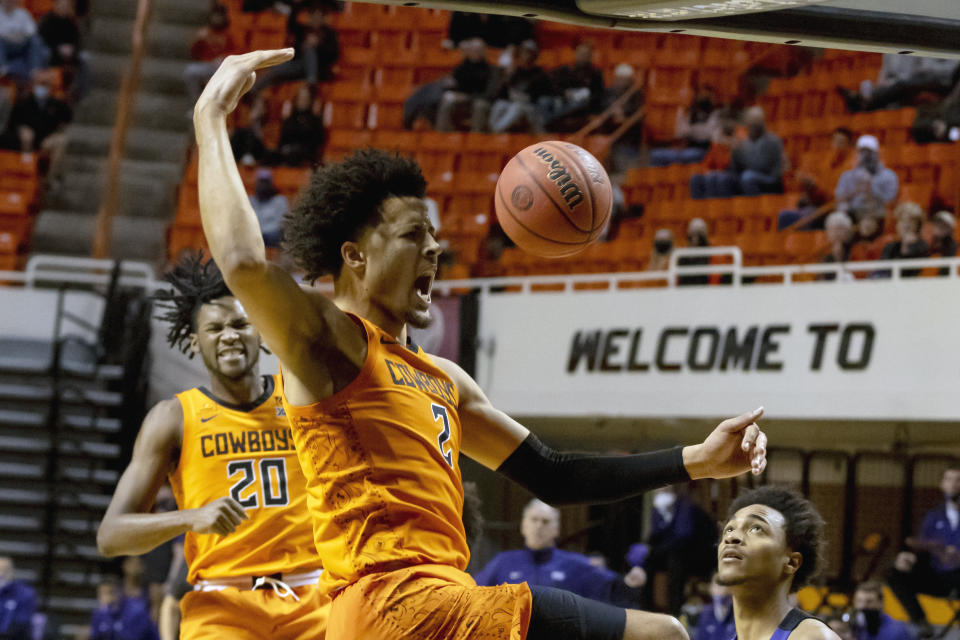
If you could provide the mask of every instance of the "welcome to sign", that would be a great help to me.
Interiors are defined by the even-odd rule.
[[[769,415],[781,418],[945,420],[960,417],[960,283],[950,280],[928,279],[908,281],[825,282],[790,286],[704,287],[562,294],[486,295],[480,305],[481,350],[478,359],[478,379],[498,407],[516,415],[568,416],[713,417],[732,415],[764,404]]]

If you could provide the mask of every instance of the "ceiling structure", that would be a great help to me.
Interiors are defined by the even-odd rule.
[[[593,27],[680,33],[785,44],[939,57],[960,58],[960,0],[775,0],[515,0],[492,2],[469,0],[374,0],[378,3],[522,16]]]

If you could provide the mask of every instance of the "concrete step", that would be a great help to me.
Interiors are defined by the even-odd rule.
[[[175,59],[171,60],[152,56],[144,58],[141,68],[141,79],[140,86],[154,92],[184,95],[183,69],[188,60]],[[119,89],[129,61],[128,56],[105,53],[93,52],[90,56],[92,88]]]
[[[44,209],[38,216],[35,226],[33,244],[37,252],[59,255],[89,255],[96,226],[96,215]],[[169,219],[134,216],[118,216],[113,220],[112,237],[112,258],[161,263],[166,250],[166,230],[170,223]]]
[[[129,55],[132,49],[132,34],[134,23],[133,18],[108,16],[98,16],[91,19],[89,32],[85,40],[85,47],[90,52],[123,55]]]
[[[154,0],[151,21],[155,23],[169,23],[198,26],[203,24],[209,9],[208,3],[191,0]],[[130,0],[97,0],[91,7],[91,15],[95,18],[123,18],[132,20],[136,17],[137,3]]]
[[[190,46],[198,27],[193,23],[175,23],[168,21],[161,22],[155,21],[149,27],[147,38],[147,54],[152,57],[183,60],[185,62],[190,59]]]
[[[58,210],[42,210],[38,215],[34,227],[32,244],[34,252],[62,255],[90,255],[96,224],[96,212],[81,212]]]
[[[128,129],[126,142],[125,155],[128,159],[182,163],[190,142],[188,131],[173,131],[160,129],[142,128],[135,126]],[[69,129],[67,154],[71,156],[88,156],[104,158],[108,156],[113,131],[111,127],[105,125],[85,124],[75,124]],[[182,117],[186,120],[184,111]]]
[[[185,132],[189,131],[190,121],[187,114],[190,104],[188,97],[182,94],[172,95],[154,93],[141,88],[135,99],[132,126],[148,129],[156,129]],[[112,126],[116,122],[118,92],[110,89],[96,89],[91,92],[78,107],[74,122],[81,125]]]

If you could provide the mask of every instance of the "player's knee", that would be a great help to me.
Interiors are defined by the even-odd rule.
[[[689,640],[689,636],[683,626],[676,618],[666,615],[633,610],[628,610],[626,627],[623,640]]]

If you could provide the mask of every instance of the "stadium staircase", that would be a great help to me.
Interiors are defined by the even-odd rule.
[[[78,288],[60,284],[46,290],[56,301],[55,331],[49,339],[0,338],[0,554],[14,558],[17,577],[34,585],[40,597],[39,609],[62,626],[65,638],[88,623],[96,601],[96,585],[107,564],[96,550],[96,529],[118,479],[120,462],[129,454],[117,442],[130,442],[139,425],[125,423],[124,416],[140,416],[143,412],[150,307],[141,290],[118,286],[119,269],[115,267],[105,287],[80,286],[102,300],[103,315],[94,323],[72,311],[68,301]]]
[[[147,30],[147,49],[120,174],[119,205],[113,228],[113,256],[122,259],[155,260],[163,256],[165,227],[174,204],[175,189],[183,173],[183,161],[190,137],[189,101],[185,93],[182,75],[193,33],[205,20],[208,4],[191,0],[153,0],[153,10]],[[91,92],[78,107],[70,131],[63,185],[48,196],[35,227],[33,248],[36,253],[84,254],[90,250],[86,240],[93,237],[97,210],[102,197],[109,150],[121,80],[128,64],[137,3],[129,0],[99,0],[91,5],[91,28],[86,42],[90,57]]]

